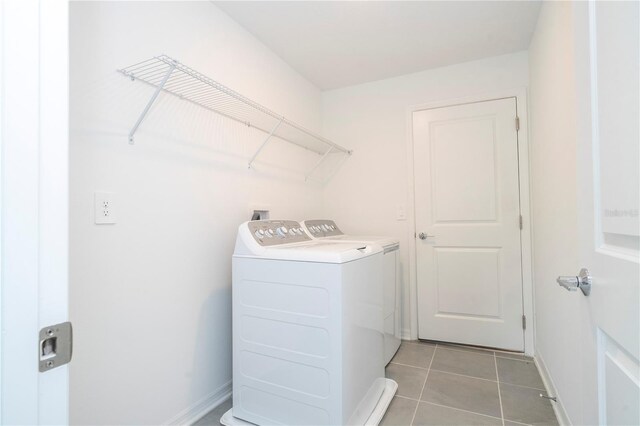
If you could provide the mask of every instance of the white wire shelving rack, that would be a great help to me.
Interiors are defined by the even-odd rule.
[[[265,139],[249,160],[248,167],[252,166],[264,148],[273,137],[277,138],[318,154],[320,158],[311,170],[304,177],[309,178],[330,154],[339,153],[350,156],[352,151],[314,133],[223,85],[166,55],[160,55],[118,70],[122,74],[134,81],[143,82],[156,88],[128,135],[129,143],[134,144],[134,136],[160,93],[167,93],[233,120],[262,131],[267,135]]]

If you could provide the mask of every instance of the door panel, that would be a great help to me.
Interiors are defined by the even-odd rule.
[[[433,187],[434,195],[433,202],[435,223],[471,221],[496,221],[495,140],[495,118],[490,116],[472,119],[448,120],[438,123],[433,123],[431,127],[432,153],[430,165],[433,169]],[[474,134],[473,138],[465,137]]]
[[[576,5],[577,98],[578,112],[577,122],[578,148],[578,197],[579,249],[581,266],[588,268],[593,278],[592,290],[588,298],[578,292],[584,311],[581,338],[584,363],[581,386],[585,421],[605,425],[640,425],[640,217],[640,174],[638,166],[640,155],[640,28],[640,6],[638,2],[590,2]]]
[[[597,127],[598,147],[596,152],[599,165],[600,226],[603,233],[624,235],[636,237],[640,236],[640,228],[638,224],[638,210],[640,195],[636,183],[640,179],[638,132],[638,94],[640,90],[638,75],[638,6],[636,1],[628,5],[612,3],[604,5],[596,2],[592,9],[593,26],[594,78],[594,87],[597,97],[595,109]],[[638,238],[628,240],[637,244]]]
[[[451,248],[443,247],[434,249],[435,284],[437,289],[437,315],[457,315],[473,317],[500,318],[500,288],[499,258],[500,250],[495,248]],[[470,286],[466,283],[475,283]],[[460,268],[460,264],[466,267]]]
[[[517,131],[515,126],[516,108],[515,97],[414,112],[413,116],[416,232],[428,234],[425,240],[418,238],[416,248],[417,261],[419,338],[496,347],[522,351],[524,347],[522,324],[522,282],[519,219],[519,192]]]
[[[640,389],[638,385],[640,378],[638,372],[638,361],[622,347],[600,330],[598,340],[598,362],[600,397],[600,405],[602,410],[600,423],[608,425],[637,425],[640,419]]]

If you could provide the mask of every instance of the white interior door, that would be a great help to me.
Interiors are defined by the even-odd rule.
[[[0,5],[0,168],[0,239],[2,248],[0,256],[1,286],[0,380],[0,424],[68,424],[68,374],[66,365],[40,372],[39,333],[42,328],[68,321],[68,178],[68,13],[66,0],[1,0]],[[58,354],[63,344],[60,339],[56,350]],[[47,361],[60,360],[47,354]]]
[[[580,253],[581,266],[589,269],[593,280],[591,294],[585,298],[578,290],[575,295],[583,301],[584,323],[575,325],[581,330],[583,346],[580,356],[584,361],[582,390],[583,396],[584,418],[602,425],[640,425],[640,220],[639,216],[640,178],[640,76],[640,7],[638,2],[591,2],[576,5],[576,50],[578,54],[577,87],[579,111],[577,119],[578,138],[579,238],[576,245]],[[578,271],[566,271],[572,275]]]
[[[518,148],[516,121],[516,98],[507,98],[413,112],[417,283],[418,307],[418,338],[524,351],[520,222]]]

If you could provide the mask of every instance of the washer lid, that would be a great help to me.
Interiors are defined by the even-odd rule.
[[[270,259],[336,263],[342,263],[347,262],[382,252],[382,248],[378,245],[364,243],[360,241],[346,242],[313,240],[303,231],[298,222],[288,220],[247,221],[239,226],[234,254],[235,257],[266,258]]]
[[[256,258],[278,260],[282,260],[325,263],[344,263],[367,257],[382,252],[382,248],[378,246],[369,244],[326,241],[314,241],[294,244],[273,246],[264,248],[260,253],[235,253],[234,257]]]

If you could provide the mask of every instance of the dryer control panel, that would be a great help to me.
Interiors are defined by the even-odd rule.
[[[343,233],[337,226],[334,221],[330,220],[305,220],[304,223],[308,231],[316,238],[343,235]]]
[[[251,221],[247,223],[250,233],[258,244],[262,246],[270,246],[282,244],[287,244],[299,242],[311,241],[311,239],[304,231],[298,222],[289,220],[265,220],[263,221]]]

